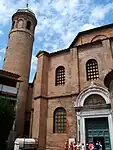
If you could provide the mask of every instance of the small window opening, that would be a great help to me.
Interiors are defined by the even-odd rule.
[[[65,83],[65,68],[63,66],[59,66],[56,70],[56,81],[55,85],[57,86],[60,85],[64,85]]]
[[[87,80],[87,81],[92,80],[98,79],[99,78],[99,74],[98,65],[97,61],[93,59],[91,59],[87,61],[86,66]]]
[[[15,25],[15,21],[13,21],[12,25],[12,29],[13,29]]]
[[[26,27],[29,31],[31,27],[31,22],[29,21],[27,21],[27,23]]]
[[[53,129],[53,133],[66,133],[66,112],[64,108],[56,108],[56,110],[54,112],[54,116]]]

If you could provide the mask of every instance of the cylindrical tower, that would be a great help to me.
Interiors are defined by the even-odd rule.
[[[18,105],[16,117],[16,130],[17,136],[21,136],[23,135],[24,127],[25,112],[25,108],[27,97],[28,86],[30,70],[31,62],[32,51],[33,47],[34,35],[34,31],[37,24],[37,21],[35,15],[32,11],[27,8],[25,9],[18,9],[16,13],[12,16],[12,26],[11,30],[9,34],[8,46],[7,46],[5,58],[3,68],[3,70],[9,71],[20,75],[21,77],[20,79],[23,81],[20,85],[18,97]]]

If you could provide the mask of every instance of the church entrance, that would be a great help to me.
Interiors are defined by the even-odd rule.
[[[101,149],[104,150],[111,150],[110,139],[109,129],[108,122],[108,117],[104,117],[100,118],[85,118],[85,125],[86,143],[90,142],[88,141],[93,141],[95,144],[97,141],[101,142],[103,148]]]
[[[94,84],[91,84],[88,88],[84,89],[78,96],[74,104],[76,113],[77,123],[77,140],[85,144],[90,141],[94,142],[99,141],[101,142],[103,146],[103,150],[113,150],[113,120],[112,116],[111,105],[108,92],[105,88],[98,86]]]

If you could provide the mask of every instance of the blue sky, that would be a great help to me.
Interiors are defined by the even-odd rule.
[[[2,68],[5,51],[5,49],[7,46],[8,34],[10,30],[11,26],[11,17],[14,12],[19,8],[24,8],[26,4],[26,1],[28,1],[29,4],[29,8],[33,10],[38,20],[38,24],[35,31],[35,39],[33,49],[32,61],[30,78],[30,82],[32,81],[35,71],[36,73],[37,60],[35,56],[39,50],[46,50],[49,52],[51,52],[62,49],[67,48],[71,43],[78,32],[96,27],[107,24],[113,23],[113,0],[0,0],[0,68]]]

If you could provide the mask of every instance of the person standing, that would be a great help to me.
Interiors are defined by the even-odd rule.
[[[68,140],[66,140],[65,145],[65,150],[68,150]]]
[[[80,145],[79,140],[76,145],[76,150],[80,150]]]
[[[94,150],[94,146],[93,142],[90,142],[88,145],[88,150]]]
[[[100,141],[99,144],[99,150],[102,150],[102,145]]]
[[[99,142],[97,140],[95,146],[96,150],[99,150],[100,146],[99,147]]]
[[[73,142],[71,142],[70,146],[70,150],[73,150]]]
[[[81,146],[81,150],[86,150],[84,143],[82,143]]]
[[[73,150],[76,150],[76,144],[74,142],[73,146]]]

